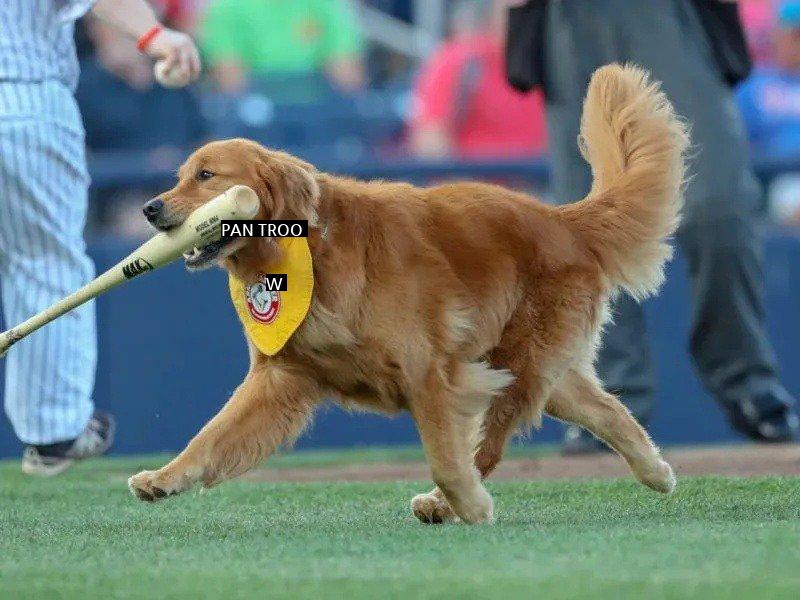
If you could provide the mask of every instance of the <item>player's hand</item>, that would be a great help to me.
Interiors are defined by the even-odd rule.
[[[194,81],[199,77],[201,66],[198,49],[190,36],[182,32],[170,29],[164,27],[152,40],[143,52],[157,61],[164,60],[164,70],[182,76],[188,73],[188,81]]]

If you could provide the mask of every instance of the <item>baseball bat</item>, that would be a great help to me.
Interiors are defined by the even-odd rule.
[[[193,211],[181,225],[169,231],[158,233],[121,261],[82,287],[53,305],[16,326],[0,334],[0,358],[12,345],[53,320],[97,296],[137,276],[170,263],[194,247],[202,247],[220,239],[221,220],[254,219],[259,209],[259,201],[255,192],[247,186],[237,185]]]

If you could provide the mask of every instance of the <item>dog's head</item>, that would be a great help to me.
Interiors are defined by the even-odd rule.
[[[257,219],[306,219],[311,227],[316,226],[316,208],[321,194],[313,166],[286,153],[269,150],[254,142],[241,138],[209,143],[194,152],[178,170],[178,183],[170,190],[152,199],[144,205],[143,212],[150,223],[159,230],[165,231],[182,224],[195,209],[237,184],[243,184],[255,190],[262,204]],[[259,244],[262,240],[235,239],[231,241],[214,243],[184,255],[187,268],[198,271],[235,255],[250,244]]]

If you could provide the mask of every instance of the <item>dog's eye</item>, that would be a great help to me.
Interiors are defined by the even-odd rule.
[[[197,179],[201,181],[205,181],[211,179],[214,175],[215,174],[207,170],[200,170],[197,175]]]

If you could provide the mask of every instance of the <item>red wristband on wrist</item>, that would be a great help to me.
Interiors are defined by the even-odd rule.
[[[163,30],[163,26],[159,24],[154,26],[145,33],[138,39],[137,44],[137,48],[140,52],[144,52],[145,50],[156,36]]]

